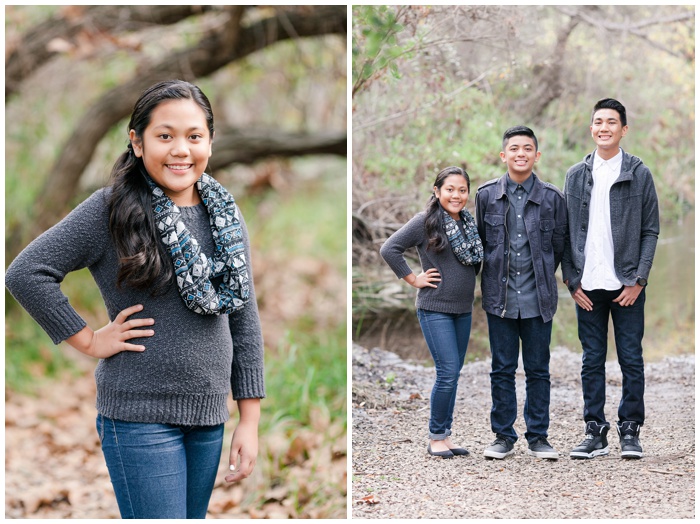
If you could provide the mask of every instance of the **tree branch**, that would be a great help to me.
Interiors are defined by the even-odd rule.
[[[660,24],[672,24],[688,20],[693,20],[695,16],[695,12],[680,13],[673,15],[659,18],[649,19],[634,22],[630,21],[626,21],[622,23],[596,18],[579,9],[571,9],[564,6],[558,6],[555,8],[562,13],[573,18],[577,18],[586,23],[594,27],[599,28],[612,32],[626,32],[635,36],[643,40],[653,47],[658,49],[675,57],[685,60],[689,60],[689,57],[685,55],[667,47],[660,43],[653,40],[646,34],[641,29]]]
[[[228,129],[221,132],[217,131],[213,146],[214,153],[211,158],[209,165],[212,170],[220,169],[234,163],[250,164],[263,158],[276,157],[288,157],[321,154],[328,154],[340,156],[347,156],[347,136],[345,132],[332,132],[311,134],[307,133],[291,133],[268,129]]]
[[[48,44],[56,39],[70,41],[78,34],[86,29],[97,32],[117,32],[143,29],[147,25],[171,25],[191,16],[200,14],[213,9],[213,6],[162,5],[158,6],[125,6],[73,6],[61,10],[60,14],[56,15],[28,30],[18,42],[8,45],[9,55],[6,62],[5,91],[6,100],[18,90],[22,82],[44,64],[59,54]]]
[[[599,19],[587,14],[583,11],[578,9],[572,9],[565,6],[556,6],[556,9],[570,17],[577,17],[590,25],[603,28],[610,31],[622,31],[633,32],[646,27],[662,24],[670,24],[686,20],[691,20],[695,18],[694,12],[680,13],[674,15],[658,18],[648,19],[634,22],[630,21],[622,23]]]

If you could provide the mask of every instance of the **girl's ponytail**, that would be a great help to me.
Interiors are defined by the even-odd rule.
[[[426,236],[428,239],[428,250],[432,249],[437,252],[441,252],[445,248],[447,241],[443,233],[443,218],[442,213],[443,209],[437,197],[433,193],[427,202],[425,210],[426,216],[424,225]]]

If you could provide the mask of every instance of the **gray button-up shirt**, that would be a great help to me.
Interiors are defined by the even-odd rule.
[[[540,315],[531,249],[525,229],[524,214],[525,206],[534,184],[534,180],[531,176],[521,184],[517,184],[508,175],[507,180],[509,206],[507,217],[507,223],[509,239],[509,265],[508,278],[506,318],[532,318]]]

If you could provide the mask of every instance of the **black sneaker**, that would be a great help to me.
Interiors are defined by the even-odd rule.
[[[514,454],[514,442],[510,439],[501,436],[497,436],[496,440],[488,447],[484,450],[484,456],[488,458],[503,459],[507,456]]]
[[[605,425],[600,425],[593,421],[589,421],[586,425],[586,436],[584,440],[570,452],[571,459],[588,459],[609,454],[608,442],[606,436],[610,428]]]
[[[552,459],[557,460],[559,456],[558,452],[550,445],[545,437],[539,437],[529,442],[528,454],[532,455],[538,458],[548,459]]]
[[[624,459],[640,459],[643,455],[643,451],[639,441],[640,426],[638,423],[630,421],[625,421],[617,424],[617,431],[620,438],[621,452],[621,457]]]

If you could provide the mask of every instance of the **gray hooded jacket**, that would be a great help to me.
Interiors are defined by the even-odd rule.
[[[626,287],[634,285],[638,277],[648,279],[654,256],[660,228],[657,196],[651,172],[638,157],[623,152],[620,176],[613,184],[610,191],[610,206],[611,226],[614,249],[614,266],[617,277]],[[593,182],[592,172],[594,152],[587,155],[583,161],[571,167],[567,172],[564,190],[567,205],[568,227],[566,238],[566,247],[562,261],[562,276],[572,293],[577,290],[582,278],[585,261],[584,252],[588,231],[590,205]]]

